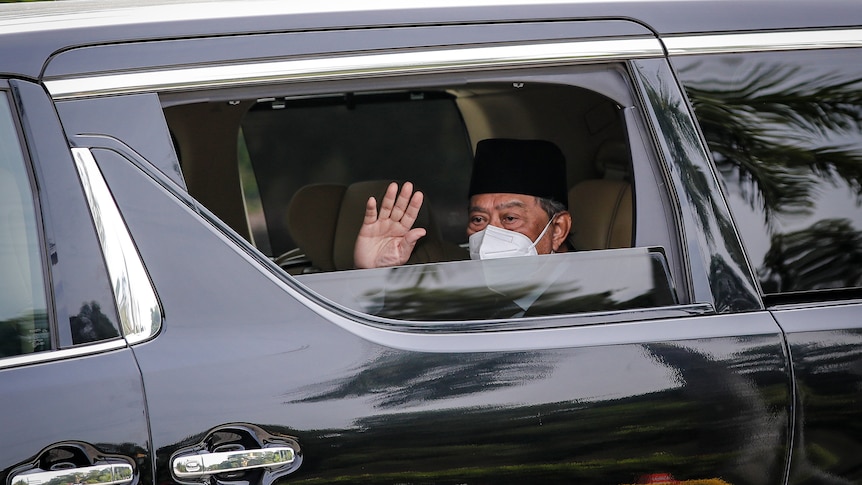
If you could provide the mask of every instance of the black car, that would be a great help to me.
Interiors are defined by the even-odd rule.
[[[0,484],[108,484],[527,483],[842,484],[862,482],[862,3],[854,0],[439,1],[400,3],[237,1],[71,1],[0,5]],[[465,230],[468,186],[475,145],[486,138],[547,140],[565,155],[572,252],[470,261]],[[426,196],[416,224],[427,231],[406,265],[355,270],[353,248],[369,196],[379,200],[390,182],[414,182]],[[505,311],[501,295],[521,305],[522,312]]]

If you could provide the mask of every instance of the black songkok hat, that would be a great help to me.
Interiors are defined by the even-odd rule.
[[[469,197],[479,194],[494,193],[508,193],[528,195],[554,200],[568,207],[568,194],[565,159],[561,151],[554,143],[543,140],[484,139],[477,144],[469,190]]]

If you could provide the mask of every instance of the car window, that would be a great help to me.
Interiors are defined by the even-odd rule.
[[[8,98],[4,92],[0,91],[0,185],[0,277],[0,358],[43,351],[51,349],[51,337],[47,314],[47,302],[40,241],[37,226],[37,214],[34,202],[34,193]]]
[[[242,91],[226,92],[219,101],[181,103],[174,94],[165,110],[190,194],[300,282],[333,305],[392,321],[445,323],[460,320],[490,320],[669,307],[689,302],[672,277],[671,267],[679,262],[672,240],[637,240],[637,214],[652,214],[650,224],[667,224],[661,197],[638,197],[632,164],[655,164],[642,147],[637,161],[632,159],[631,132],[622,108],[635,103],[626,85],[624,68],[575,68],[561,74],[486,80],[480,78],[424,85],[420,82],[390,89],[346,89],[310,95],[272,88],[272,96],[243,96]],[[569,254],[471,262],[467,246],[468,188],[476,143],[487,138],[543,139],[558,145],[566,161],[569,211],[574,220],[566,245]],[[354,270],[353,249],[369,195],[380,201],[389,183],[412,181],[426,196],[415,225],[427,230],[404,267]],[[212,133],[227,133],[234,132],[234,158],[199,146],[212,144]],[[497,300],[504,293],[520,307],[504,315]],[[661,190],[655,179],[644,180],[639,187],[657,186],[644,194]],[[643,234],[677,234],[675,227]],[[228,187],[241,187],[236,197]]]
[[[857,61],[859,50],[835,50],[683,57],[674,60],[726,189],[729,202],[750,260],[755,267],[764,294],[776,294],[858,287],[862,284],[862,98],[862,68]]]

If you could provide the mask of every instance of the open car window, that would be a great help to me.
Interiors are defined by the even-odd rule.
[[[517,320],[528,317],[619,312],[693,303],[679,286],[681,259],[677,254],[678,238],[661,180],[635,180],[635,173],[660,174],[660,170],[633,170],[633,164],[653,165],[657,162],[626,110],[636,105],[623,64],[502,75],[493,73],[424,85],[420,78],[383,90],[356,82],[330,92],[304,94],[293,85],[261,97],[261,90],[225,92],[211,101],[182,103],[174,97],[165,112],[190,193],[297,281],[320,296],[322,302],[371,316],[378,321],[447,328],[447,322]],[[566,244],[569,253],[502,261],[470,261],[467,246],[467,194],[476,143],[487,138],[539,139],[554,142],[565,155],[569,209],[574,223]],[[403,267],[356,271],[352,252],[369,196],[379,201],[392,181],[413,183],[426,197],[416,223],[427,231]],[[518,308],[506,315],[500,312],[500,294],[510,295]],[[232,155],[218,149],[195,150],[196,145],[219,144],[236,148]],[[235,146],[212,138],[212,132],[235,137]]]

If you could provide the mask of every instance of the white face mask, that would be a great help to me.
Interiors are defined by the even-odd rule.
[[[537,255],[535,247],[545,234],[553,221],[553,216],[538,237],[535,242],[521,233],[489,225],[484,229],[469,236],[469,247],[471,260],[482,260],[520,256]]]

